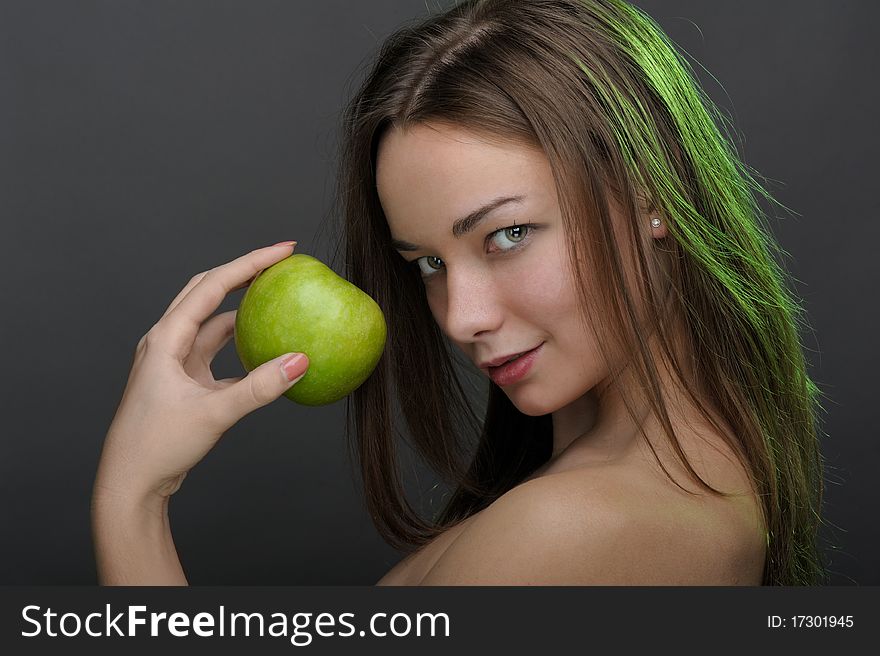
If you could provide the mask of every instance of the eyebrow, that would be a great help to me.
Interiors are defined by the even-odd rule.
[[[493,211],[504,205],[512,203],[522,203],[525,197],[521,195],[497,198],[470,213],[466,216],[455,221],[452,227],[452,233],[454,237],[458,238],[474,230],[479,224],[484,219]],[[398,251],[416,251],[421,249],[421,246],[403,240],[391,239],[391,245]]]

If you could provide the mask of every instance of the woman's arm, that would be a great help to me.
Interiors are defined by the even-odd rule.
[[[188,585],[172,537],[168,513],[169,497],[148,496],[139,500],[115,496],[95,491],[92,501],[92,529],[99,585]]]
[[[215,380],[210,365],[218,351],[233,338],[236,310],[213,315],[229,292],[245,287],[262,271],[290,254],[294,241],[260,249],[193,277],[167,308],[166,312],[137,345],[129,378],[119,406],[105,438],[92,495],[92,529],[99,583],[110,585],[187,585],[171,534],[168,513],[169,498],[178,490],[187,472],[211,450],[223,434],[243,416],[275,400],[305,375],[309,358],[292,358],[293,354],[281,355],[251,370],[246,376]]]

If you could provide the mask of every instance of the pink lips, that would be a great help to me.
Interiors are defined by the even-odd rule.
[[[528,373],[537,357],[540,353],[544,342],[537,347],[524,353],[510,362],[495,367],[489,366],[487,369],[491,380],[500,386],[508,385],[516,382],[522,379]]]

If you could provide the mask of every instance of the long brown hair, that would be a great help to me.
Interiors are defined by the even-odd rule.
[[[761,500],[767,539],[764,584],[819,584],[825,573],[816,542],[824,482],[818,438],[819,390],[808,376],[798,330],[803,311],[791,291],[758,198],[775,202],[750,173],[717,125],[724,117],[696,83],[691,68],[652,18],[621,0],[469,0],[390,35],[342,117],[337,205],[344,221],[345,275],[377,301],[389,322],[386,349],[374,373],[347,401],[348,439],[359,460],[368,510],[380,534],[395,548],[410,551],[495,501],[550,458],[552,443],[551,417],[523,415],[491,382],[484,410],[475,409],[457,371],[454,349],[431,316],[421,279],[391,247],[389,230],[376,190],[376,151],[384,131],[429,122],[446,123],[506,141],[540,147],[552,167],[585,327],[600,317],[602,334],[618,338],[604,350],[624,353],[677,455],[696,482],[712,494],[724,494],[705,483],[688,464],[671,424],[643,327],[636,322],[636,299],[642,299],[666,360],[696,405],[740,457]],[[400,442],[407,434],[414,449],[454,491],[437,516],[426,519],[409,503],[400,474]],[[645,198],[666,220],[670,278],[659,279],[658,254],[635,219]],[[692,362],[684,363],[671,344],[669,315],[683,317]],[[613,191],[628,222],[627,244],[617,242],[608,211]],[[638,285],[627,284],[621,259],[625,247],[635,254]],[[731,438],[702,406],[715,407],[734,435]]]

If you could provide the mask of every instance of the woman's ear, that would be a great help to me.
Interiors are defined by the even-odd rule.
[[[638,195],[639,207],[643,220],[648,222],[652,237],[656,239],[666,237],[668,233],[664,216],[659,212],[656,204],[647,193],[642,192]]]
[[[666,224],[664,219],[661,215],[654,213],[650,219],[650,224],[653,238],[658,239],[665,237],[668,235]]]

